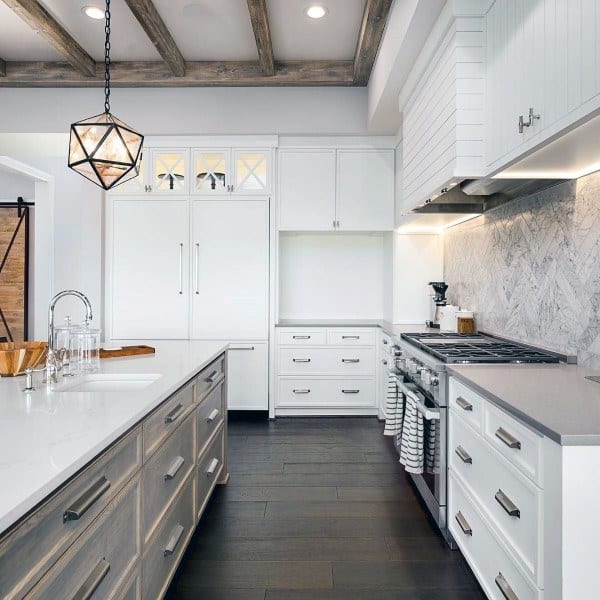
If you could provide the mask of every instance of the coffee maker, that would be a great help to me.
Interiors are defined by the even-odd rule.
[[[440,328],[440,309],[448,303],[445,295],[448,285],[442,281],[440,282],[429,282],[428,285],[432,286],[434,293],[430,295],[431,304],[430,305],[430,319],[426,321],[426,325],[431,328]]]

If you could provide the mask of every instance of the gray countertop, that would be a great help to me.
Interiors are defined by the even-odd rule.
[[[448,372],[491,401],[523,421],[542,434],[562,445],[600,445],[600,384],[584,378],[590,375],[600,375],[598,371],[575,365],[557,364],[549,365],[504,364],[500,365],[447,365]]]

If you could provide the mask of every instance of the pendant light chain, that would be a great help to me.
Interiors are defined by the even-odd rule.
[[[105,84],[104,88],[105,94],[105,101],[104,105],[106,114],[110,114],[110,26],[111,22],[110,5],[110,0],[106,0],[105,19],[105,75],[104,73]]]

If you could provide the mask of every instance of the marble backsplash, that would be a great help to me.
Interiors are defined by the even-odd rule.
[[[578,180],[569,181],[534,195],[516,200],[475,219],[446,230],[444,237],[444,277],[449,286],[448,297],[452,303],[475,311],[479,329],[564,353],[578,354],[578,363],[600,369],[600,171]]]

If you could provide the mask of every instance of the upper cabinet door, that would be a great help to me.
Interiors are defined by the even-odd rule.
[[[304,231],[327,231],[334,230],[335,214],[336,166],[336,151],[332,149],[305,149],[291,150],[283,149],[279,151],[278,170],[279,230]]]
[[[210,195],[226,194],[230,192],[232,183],[231,168],[231,154],[229,149],[194,149],[192,152],[191,194]]]
[[[127,196],[141,195],[147,193],[148,180],[147,177],[147,171],[146,167],[148,163],[148,151],[142,150],[142,159],[140,163],[140,171],[138,176],[131,179],[120,185],[118,185],[109,192],[112,195],[129,195]]]
[[[363,231],[381,231],[394,230],[394,150],[370,150],[339,149],[337,163],[337,214],[338,228],[342,230]]]
[[[233,154],[234,158],[235,174],[235,178],[232,191],[242,195],[253,194],[260,194],[264,195],[270,191],[270,162],[271,150],[249,149],[247,150],[234,150]]]
[[[150,151],[151,168],[150,189],[152,193],[168,195],[176,195],[187,194],[189,190],[189,149],[154,149]]]
[[[269,203],[267,198],[231,198],[205,199],[193,203],[192,272],[192,338],[197,339],[226,339],[253,340],[268,339],[269,259]]]

